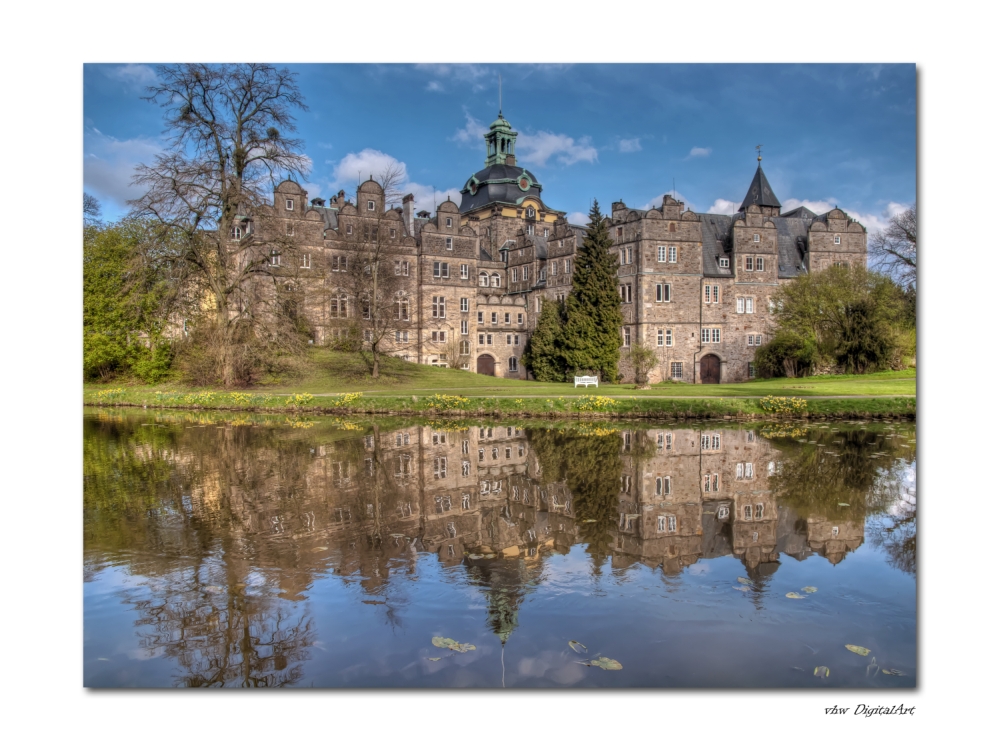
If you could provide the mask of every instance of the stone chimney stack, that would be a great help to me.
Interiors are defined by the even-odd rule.
[[[410,193],[403,197],[403,219],[409,236],[413,236],[414,231],[413,216],[413,212],[415,199],[413,194]]]

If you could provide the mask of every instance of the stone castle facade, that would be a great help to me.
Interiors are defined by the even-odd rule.
[[[393,276],[388,287],[394,300],[392,331],[379,342],[381,351],[423,364],[456,367],[499,377],[529,379],[521,359],[544,299],[561,300],[570,294],[575,259],[586,229],[568,223],[565,214],[544,204],[541,184],[531,172],[517,165],[515,150],[517,134],[501,114],[485,135],[487,155],[485,167],[470,177],[461,191],[460,205],[449,199],[439,205],[435,216],[415,211],[413,195],[404,196],[401,207],[388,206],[381,185],[371,178],[360,185],[354,202],[341,192],[329,201],[313,199],[293,180],[276,186],[272,211],[301,249],[292,259],[273,252],[270,263],[289,278],[283,287],[296,314],[305,320],[315,344],[333,344],[353,324],[364,330],[372,312],[350,282],[360,260],[375,253]],[[650,381],[673,380],[696,383],[739,382],[754,376],[752,362],[756,348],[768,340],[773,310],[771,297],[783,282],[830,265],[867,263],[867,230],[838,207],[820,216],[804,207],[783,213],[759,163],[745,198],[735,216],[695,213],[667,194],[659,206],[644,211],[614,201],[608,223],[619,265],[619,289],[623,313],[621,373],[625,382],[634,378],[627,355],[632,344],[642,341],[660,356]]]

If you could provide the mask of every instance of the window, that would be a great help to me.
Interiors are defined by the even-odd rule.
[[[398,260],[394,262],[394,269],[395,275],[400,276],[408,276],[409,267],[408,261],[398,261]]]
[[[285,203],[286,207],[287,208],[285,209],[290,211],[294,209],[294,201],[291,199],[286,199]]]
[[[754,520],[762,520],[764,512],[764,503],[759,503],[755,505]]]
[[[707,304],[714,304],[719,303],[720,297],[720,287],[717,285],[706,285],[704,288],[704,302]]]
[[[507,345],[511,345],[513,341],[513,338],[511,334],[507,334],[506,337],[506,341]]]
[[[347,256],[335,256],[331,258],[331,270],[334,272],[347,272]]]
[[[841,239],[840,235],[835,235],[834,240],[834,244],[836,245],[840,245],[841,243]]]
[[[463,320],[460,322],[461,332],[462,335],[468,335],[468,320]]]
[[[656,302],[671,302],[671,285],[668,283],[658,283],[656,286]]]
[[[549,230],[548,228],[544,228],[543,231],[543,236],[547,238],[549,235]]]
[[[242,238],[242,228],[239,226],[233,226],[230,232],[230,238],[238,240]]]
[[[744,505],[743,510],[744,520],[748,521],[752,519],[752,505]]]
[[[481,272],[479,275],[479,285],[482,287],[489,287],[489,275],[485,272]]]
[[[625,326],[622,330],[623,330],[623,346],[627,347],[631,347],[631,330],[629,326]]]
[[[433,475],[435,479],[447,477],[447,457],[435,457],[433,460]]]
[[[347,298],[346,294],[334,294],[331,299],[331,317],[336,318],[344,318],[348,317],[347,308]]]
[[[554,260],[550,262],[550,272],[554,277],[558,272],[558,261]]]
[[[514,337],[514,345],[517,346],[520,344],[520,339],[519,334],[515,334]]]
[[[745,267],[744,265],[746,271],[753,271],[753,256],[745,256]]]
[[[622,302],[626,303],[630,303],[632,300],[632,286],[629,282],[629,284],[620,285],[620,294]]]
[[[749,462],[745,464],[745,478],[749,479],[753,478],[753,464]]]
[[[446,226],[447,228],[451,228],[452,226],[452,218],[446,218]]]
[[[499,448],[497,447],[493,447],[491,453],[492,458],[494,459],[498,459],[499,457]]]
[[[445,242],[446,248],[446,250],[450,250],[449,251],[453,249],[453,240],[451,237],[447,237]]]
[[[527,227],[527,234],[532,236],[535,234],[534,229],[534,225],[529,224]]]
[[[756,377],[756,371],[755,367],[753,363],[748,363],[748,378],[752,379]]]
[[[477,312],[477,322],[481,325],[484,321],[484,314],[482,311],[478,311],[480,312]]]
[[[664,329],[657,329],[657,346],[660,347],[664,346]]]
[[[400,320],[409,320],[409,300],[404,298],[398,298],[395,304],[395,319]]]
[[[350,236],[351,235],[353,235],[353,226],[351,225],[347,225],[346,228],[346,234]]]
[[[449,264],[446,262],[433,261],[433,278],[449,278],[450,274],[449,269]]]
[[[746,313],[751,314],[754,312],[754,298],[748,297],[746,300]]]
[[[469,476],[471,470],[471,466],[470,462],[466,461],[462,461],[461,466],[462,476]],[[468,495],[463,495],[463,499],[462,504],[463,509],[468,509],[469,507]]]
[[[519,325],[523,325],[523,320],[524,318],[523,313],[518,313],[517,316],[517,324]]]
[[[706,328],[701,328],[701,343],[705,344],[710,342],[710,329]]]
[[[712,449],[721,449],[721,435],[717,433],[711,436],[711,445]]]
[[[729,508],[726,506],[720,506],[718,510],[717,517],[720,520],[727,519],[729,516]]]
[[[718,264],[720,268],[729,268],[729,257],[719,257],[718,260]]]
[[[302,257],[301,268],[306,269],[311,268],[311,254],[304,254]]]
[[[516,283],[518,280],[518,267],[517,269],[516,267],[511,269],[511,277],[512,283]]]
[[[446,333],[448,332],[441,330],[443,331],[432,331],[432,341],[439,343],[446,343]]]
[[[753,233],[753,242],[758,243],[760,242],[760,235],[755,233],[754,235]]]
[[[626,246],[627,259],[627,263],[630,264],[633,262],[633,251],[632,246]]]
[[[540,297],[536,297],[536,312],[541,312],[542,304],[542,298]]]
[[[657,262],[666,262],[667,255],[667,251],[666,246],[657,246]]]
[[[499,273],[493,273],[491,279],[491,283],[493,287],[501,287],[501,277]],[[527,279],[527,275],[525,278]]]
[[[491,324],[493,325],[497,325],[498,323],[498,313],[494,312],[492,313],[491,314]]]
[[[745,313],[745,298],[741,297],[737,297],[737,306],[736,313]]]
[[[509,326],[511,322],[511,317],[510,313],[505,313],[504,316],[504,324]]]
[[[490,346],[492,346],[494,342],[493,339],[494,339],[493,334],[487,334],[486,337],[486,344]]]
[[[677,523],[676,516],[671,515],[667,517],[667,532],[676,532],[677,528]]]
[[[485,459],[485,449],[483,448],[479,448],[478,453],[478,457],[481,462]]]
[[[396,343],[408,343],[409,339],[408,334],[410,333],[407,331],[395,331],[395,339]]]
[[[508,361],[509,372],[518,372],[518,362],[516,357],[510,357]],[[508,447],[508,451],[510,450]]]
[[[469,302],[468,298],[460,298],[460,312],[469,312]]]
[[[432,299],[432,318],[440,318],[442,319],[446,317],[445,310],[445,297],[434,296]]]
[[[668,262],[673,263],[677,263],[677,248],[674,246],[670,246],[668,249]]]
[[[671,362],[671,378],[675,379],[679,379],[683,377],[683,363],[679,362]]]
[[[711,343],[721,343],[721,329],[717,328],[711,328]]]
[[[654,491],[656,496],[667,495],[671,495],[671,481],[670,477],[656,477]]]
[[[765,271],[765,259],[762,257],[756,257],[756,270],[760,272]]]
[[[395,228],[391,228],[389,232],[389,235],[391,239],[395,239],[396,237],[396,230]]]
[[[564,264],[564,273],[569,274],[570,272],[570,259],[566,258],[568,259],[564,259],[563,266]],[[560,240],[560,247],[562,243]]]

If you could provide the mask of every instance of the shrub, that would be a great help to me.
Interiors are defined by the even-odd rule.
[[[818,351],[815,339],[801,336],[791,331],[781,330],[766,344],[758,348],[754,357],[754,365],[759,377],[769,378],[776,377],[799,377],[808,373],[817,361]]]

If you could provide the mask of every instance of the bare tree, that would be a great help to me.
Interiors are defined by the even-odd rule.
[[[917,217],[915,205],[891,217],[886,228],[877,230],[869,237],[870,266],[875,270],[882,272],[896,279],[903,287],[912,288],[916,286],[917,274]]]
[[[342,246],[349,253],[348,282],[354,302],[354,318],[362,335],[357,342],[359,351],[368,363],[373,378],[379,378],[380,358],[390,352],[398,353],[416,345],[416,328],[413,324],[419,312],[410,293],[415,287],[417,267],[409,268],[410,258],[399,253],[403,225],[399,214],[394,209],[386,210],[386,204],[395,202],[401,195],[400,187],[404,176],[403,169],[397,165],[387,165],[376,180],[380,188],[377,209],[371,217],[361,213],[354,217],[341,216],[340,222],[344,224]],[[348,222],[351,226],[351,235],[346,234]]]
[[[94,225],[100,223],[101,213],[101,205],[97,198],[85,192],[83,193],[83,216],[85,225]]]
[[[303,142],[291,136],[295,129],[293,111],[307,109],[291,71],[261,64],[185,65],[158,66],[159,83],[148,88],[147,100],[163,106],[168,138],[166,151],[158,155],[152,165],[138,165],[133,183],[146,189],[144,196],[130,203],[138,214],[155,219],[164,231],[183,239],[178,252],[168,260],[174,280],[186,291],[183,296],[209,312],[204,339],[218,379],[228,386],[249,381],[255,366],[266,362],[283,343],[294,343],[294,326],[285,325],[288,316],[282,313],[279,284],[284,284],[271,261],[274,253],[293,252],[297,239],[281,229],[267,198],[280,175],[302,175],[310,163],[300,151]]]

